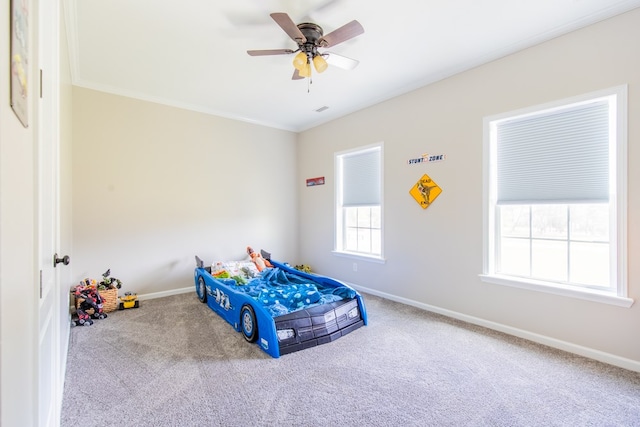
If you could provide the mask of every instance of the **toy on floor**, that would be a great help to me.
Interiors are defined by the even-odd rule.
[[[266,268],[272,268],[273,266],[269,261],[269,260],[264,258],[261,254],[257,253],[249,246],[247,246],[247,252],[251,259],[257,267],[258,271],[262,271]]]
[[[137,298],[138,298],[136,293],[128,292],[126,292],[124,296],[119,297],[120,302],[117,309],[122,310],[132,308],[138,308],[139,306],[139,302]]]
[[[92,316],[95,319],[104,319],[108,317],[106,313],[103,310],[103,300],[97,289],[95,280],[86,278],[75,287],[74,294],[76,301],[76,311],[78,318],[75,322],[75,325],[89,326],[93,324]]]

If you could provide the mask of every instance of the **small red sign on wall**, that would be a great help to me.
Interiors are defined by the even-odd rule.
[[[306,180],[306,185],[309,186],[324,185],[325,181],[325,178],[323,177],[317,177],[315,178],[311,178]]]

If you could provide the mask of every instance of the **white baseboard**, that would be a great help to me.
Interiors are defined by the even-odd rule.
[[[190,286],[188,287],[171,290],[151,293],[145,294],[139,294],[138,297],[139,300],[147,300],[159,298],[176,295],[188,293],[195,293],[195,286]]]
[[[585,357],[636,372],[640,372],[640,361],[633,360],[597,350],[520,329],[457,312],[426,304],[354,284],[348,283],[350,286],[359,291],[435,313],[476,325],[484,327],[541,344]]]

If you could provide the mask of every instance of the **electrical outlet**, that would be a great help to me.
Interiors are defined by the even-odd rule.
[[[354,262],[353,265],[353,271],[356,272],[358,271],[358,268],[357,263]]]

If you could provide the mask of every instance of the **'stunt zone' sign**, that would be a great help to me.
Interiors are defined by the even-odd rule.
[[[446,159],[446,155],[444,154],[433,155],[425,154],[424,154],[419,158],[410,159],[406,162],[411,165],[416,164],[428,162],[435,162],[442,161]]]

